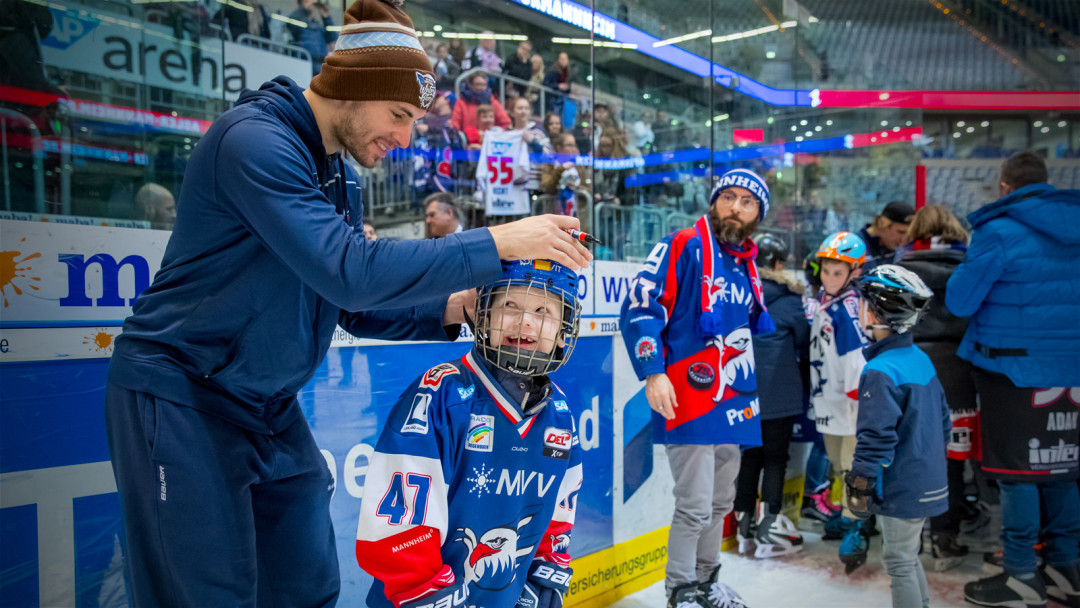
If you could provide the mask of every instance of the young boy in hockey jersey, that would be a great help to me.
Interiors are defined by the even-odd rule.
[[[576,273],[549,260],[503,262],[503,279],[482,288],[477,298],[474,348],[459,361],[441,364],[425,372],[392,409],[369,463],[355,549],[359,565],[376,579],[368,595],[367,606],[405,608],[456,606],[544,608],[560,607],[572,573],[567,552],[577,495],[582,483],[581,450],[573,416],[563,394],[546,376],[567,361],[576,342],[580,311]]]
[[[856,441],[856,433],[859,377],[865,362],[862,352],[866,339],[858,324],[859,296],[852,284],[865,260],[866,246],[854,233],[840,232],[827,237],[819,247],[817,254],[821,284],[818,307],[811,320],[810,357],[811,381],[810,416],[823,437],[828,457],[840,478],[850,468]],[[826,522],[825,539],[843,538],[838,554],[850,571],[865,559],[869,534],[847,508],[843,510],[842,517]]]
[[[893,608],[921,608],[929,604],[926,578],[918,555],[925,518],[946,512],[948,505],[948,484],[946,450],[951,434],[951,420],[942,385],[928,356],[915,346],[910,330],[930,303],[933,293],[916,274],[897,265],[880,265],[857,285],[861,296],[860,323],[872,343],[865,351],[867,362],[860,377],[857,443],[853,463],[845,478],[849,509],[860,518],[877,512],[883,533],[883,562],[891,578]]]

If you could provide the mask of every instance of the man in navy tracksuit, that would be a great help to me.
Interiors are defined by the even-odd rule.
[[[108,376],[106,419],[111,454],[124,517],[127,572],[134,603],[141,606],[334,605],[340,587],[329,503],[334,483],[295,397],[325,357],[337,323],[356,335],[389,339],[453,339],[474,296],[464,290],[498,279],[501,259],[550,258],[577,269],[590,257],[561,229],[578,227],[577,219],[542,217],[427,242],[366,241],[355,172],[339,153],[346,149],[362,166],[375,167],[390,148],[407,146],[413,122],[429,108],[435,92],[429,62],[406,15],[393,2],[358,0],[346,13],[339,49],[306,91],[283,76],[241,96],[236,106],[217,119],[192,155],[181,194],[176,225],[154,283],[140,295],[116,345]]]

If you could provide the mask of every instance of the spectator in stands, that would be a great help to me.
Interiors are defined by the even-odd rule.
[[[516,53],[505,61],[504,68],[504,73],[508,76],[524,81],[529,81],[532,74],[531,54],[532,56],[532,43],[527,40],[519,41]],[[512,91],[518,96],[523,96],[526,94],[528,87],[520,83],[508,83],[507,91]]]
[[[265,8],[256,0],[240,0],[236,3],[224,4],[215,16],[215,22],[225,28],[229,33],[231,40],[235,41],[241,36],[246,34],[252,36],[267,39],[271,38],[269,23],[270,18]]]
[[[1076,421],[1077,388],[1046,388],[1051,387],[1080,387],[1080,274],[1076,273],[1080,250],[1080,190],[1057,190],[1049,184],[1045,161],[1033,152],[1020,152],[1003,161],[999,182],[1000,199],[967,216],[974,233],[966,259],[953,273],[947,285],[946,304],[953,314],[971,318],[957,355],[975,365],[975,387],[979,398],[984,475],[999,482],[1003,517],[1004,573],[965,585],[965,599],[980,605],[1045,605],[1048,590],[1061,604],[1080,605],[1080,570],[1077,539],[1080,535],[1080,497],[1077,486],[1080,464],[1075,455],[1080,436]],[[1040,571],[1034,544],[1045,541],[1044,568]]]
[[[464,231],[462,216],[452,194],[445,192],[430,195],[424,199],[425,217],[428,238],[441,238],[451,234],[460,233]]]
[[[965,500],[964,462],[974,457],[973,444],[978,429],[976,424],[977,404],[971,363],[957,356],[957,351],[968,325],[967,319],[954,316],[945,305],[946,284],[955,270],[965,259],[969,234],[945,207],[925,206],[916,213],[908,230],[907,243],[899,252],[897,264],[917,274],[934,293],[930,306],[911,331],[916,345],[928,355],[936,370],[945,393],[952,420],[952,439],[948,447],[948,463],[949,505],[946,513],[931,518],[931,540],[936,572],[957,566],[968,552],[967,548],[957,542],[961,520],[967,516],[970,508]]]
[[[580,226],[575,218],[537,217],[448,237],[444,243],[368,243],[359,229],[364,214],[357,173],[344,152],[367,169],[377,168],[388,153],[407,145],[412,125],[432,103],[416,82],[433,80],[428,59],[419,52],[411,20],[393,1],[357,0],[344,13],[352,47],[380,41],[379,31],[396,31],[402,46],[381,46],[372,53],[335,52],[307,90],[283,75],[241,94],[233,107],[219,116],[189,157],[175,227],[153,283],[142,292],[114,345],[104,392],[107,440],[123,523],[124,579],[132,605],[214,607],[274,603],[293,606],[333,606],[340,593],[340,571],[330,506],[335,480],[304,416],[309,410],[298,395],[325,360],[338,324],[360,338],[454,340],[478,287],[500,277],[500,259],[550,259],[580,269],[592,255],[563,230]],[[431,586],[446,586],[446,576],[434,576]]]
[[[638,149],[644,154],[648,154],[653,146],[655,138],[655,134],[652,129],[653,117],[651,112],[645,111],[632,126],[632,137],[630,141],[633,146]]]
[[[597,203],[609,202],[618,205],[622,204],[625,187],[626,170],[621,168],[595,168],[595,199]],[[595,160],[606,159],[609,163],[625,157],[625,151],[618,149],[614,138],[609,134],[599,136],[595,156]]]
[[[365,238],[369,241],[373,242],[378,240],[378,236],[375,228],[373,224],[369,221],[365,221],[363,224],[363,230]]]
[[[893,201],[886,205],[880,214],[874,218],[873,222],[863,227],[857,234],[866,245],[866,263],[863,271],[864,275],[877,265],[892,263],[895,251],[903,245],[906,239],[908,229],[915,211],[910,205],[901,201]],[[827,215],[822,209],[822,216],[819,225],[824,226]]]
[[[481,72],[470,75],[454,106],[451,120],[454,126],[468,135],[470,126],[475,130],[477,113],[477,107],[481,105],[490,105],[494,113],[494,124],[504,129],[510,127],[510,119],[502,105],[493,94],[488,84],[487,76]]]
[[[530,154],[550,154],[552,150],[550,139],[543,130],[532,118],[532,105],[526,97],[516,97],[510,101],[508,106],[512,123],[511,130],[523,130],[522,140],[528,145]]]
[[[563,133],[562,122],[561,117],[553,112],[548,112],[544,118],[543,124],[544,130],[550,140],[554,142],[555,138],[559,136]]]
[[[467,160],[453,157],[455,151],[464,150],[466,146],[463,134],[452,126],[450,121],[451,111],[448,91],[439,91],[430,110],[416,125],[412,145],[417,158],[415,165],[413,199],[418,208],[420,199],[433,192],[443,192],[453,190],[458,180],[465,176]]]
[[[502,129],[495,124],[495,115],[492,106],[483,104],[476,108],[476,127],[466,127],[465,133],[468,143],[467,147],[471,150],[478,150],[482,147],[484,133],[492,129]]]
[[[325,57],[332,51],[332,46],[336,39],[336,33],[329,31],[326,27],[333,25],[329,6],[316,0],[298,0],[298,8],[289,15],[291,19],[305,23],[307,27],[289,24],[289,30],[293,43],[309,52],[313,69],[313,75],[319,74]]]
[[[0,85],[16,87],[39,91],[58,92],[49,82],[46,77],[41,45],[40,41],[49,36],[53,26],[53,15],[48,6],[44,4],[29,3],[21,0],[1,0],[0,5]]]
[[[544,113],[544,109],[540,105],[540,92],[545,75],[545,67],[543,59],[539,54],[533,54],[530,59],[530,86],[527,91],[527,96],[534,105],[534,113],[539,114]]]
[[[136,192],[135,201],[140,219],[148,221],[153,229],[171,230],[176,218],[176,207],[175,200],[171,192],[159,184],[153,183],[147,183]]]
[[[439,43],[436,48],[436,55],[432,62],[432,68],[435,74],[437,87],[439,90],[452,91],[454,86],[454,82],[461,72],[461,66],[450,55],[449,46],[444,43]]]
[[[552,209],[545,209],[545,212],[551,212],[563,215],[577,215],[582,223],[582,230],[588,232],[588,209],[581,209],[583,202],[592,186],[591,167],[576,165],[576,158],[580,155],[573,133],[563,132],[552,139],[554,152],[557,156],[552,164],[544,165],[541,175],[541,191],[546,194],[555,195],[556,206]]]
[[[503,71],[503,61],[496,52],[496,42],[493,37],[493,33],[489,31],[485,31],[481,35],[485,37],[479,39],[478,46],[471,51],[466,57],[462,65],[463,69],[467,70],[475,68],[479,68],[491,75],[501,74]]]
[[[459,66],[463,66],[466,58],[467,52],[463,39],[451,39],[448,44],[450,56]]]
[[[656,115],[656,120],[651,127],[654,134],[654,145],[657,152],[669,152],[674,150],[674,140],[672,134],[672,127],[665,111],[659,110]]]
[[[561,115],[565,100],[565,96],[569,94],[572,84],[572,74],[567,52],[560,52],[555,63],[546,75],[542,83],[544,87],[558,91],[558,95],[547,91],[544,112],[551,111]]]

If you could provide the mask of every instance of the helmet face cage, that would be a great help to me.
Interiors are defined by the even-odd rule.
[[[555,371],[568,360],[576,344],[580,318],[580,304],[575,293],[561,286],[551,277],[538,276],[531,278],[506,278],[482,287],[478,294],[475,318],[476,348],[483,357],[501,369],[525,376],[545,375]]]
[[[858,290],[869,308],[879,320],[897,333],[905,333],[917,322],[920,314],[928,308],[934,294],[917,275],[908,269],[893,265],[883,265],[875,268],[865,278],[858,282]]]

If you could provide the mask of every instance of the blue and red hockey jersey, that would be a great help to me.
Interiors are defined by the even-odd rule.
[[[367,471],[355,549],[359,566],[376,578],[367,598],[367,606],[386,607],[413,603],[429,593],[464,583],[468,595],[454,593],[451,605],[487,608],[513,606],[522,593],[531,563],[536,559],[567,567],[571,558],[567,553],[582,476],[581,450],[573,415],[562,392],[551,383],[551,393],[524,415],[473,350],[458,362],[437,365],[419,378],[414,389],[405,391],[387,419]]]
[[[653,443],[686,444],[735,444],[753,446],[762,444],[755,367],[751,336],[760,327],[771,332],[772,325],[752,286],[748,264],[754,253],[720,249],[710,293],[713,310],[719,313],[722,325],[716,335],[706,335],[699,324],[702,313],[702,239],[693,227],[670,234],[656,245],[631,285],[628,297],[622,304],[620,323],[622,335],[638,378],[666,372],[676,391],[675,419],[667,420],[653,411]]]
[[[849,287],[836,298],[830,298],[822,291],[821,301],[812,317],[810,351],[811,391],[811,416],[819,433],[843,436],[855,436],[858,417],[858,389],[859,379],[866,362],[862,348],[869,343],[858,322],[859,295],[854,288]]]

